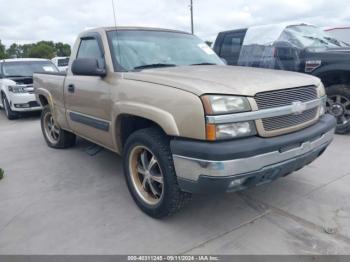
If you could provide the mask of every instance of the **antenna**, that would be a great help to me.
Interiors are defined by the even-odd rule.
[[[114,24],[117,29],[117,23],[116,14],[114,0],[112,0],[112,5],[114,20]]]
[[[116,60],[118,60],[118,56],[119,54],[120,62],[121,64],[122,62],[122,58],[120,44],[118,35],[117,20],[115,6],[114,0],[110,0],[112,1],[113,12],[115,28],[116,37],[118,52],[118,54],[116,54]]]
[[[190,0],[190,6],[191,20],[191,33],[194,34],[194,29],[193,14],[193,0]]]

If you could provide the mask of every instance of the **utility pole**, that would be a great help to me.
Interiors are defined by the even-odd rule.
[[[190,5],[191,19],[191,33],[194,34],[194,30],[193,15],[193,0],[190,0]]]

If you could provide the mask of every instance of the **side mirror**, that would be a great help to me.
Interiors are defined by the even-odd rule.
[[[75,60],[74,60],[72,64],[72,72],[74,75],[91,76],[98,76],[103,77],[107,75],[107,73],[105,69],[100,69],[98,63],[97,59],[91,58],[79,58]]]

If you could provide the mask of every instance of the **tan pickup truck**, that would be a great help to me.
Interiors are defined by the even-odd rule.
[[[41,120],[42,131],[47,144],[54,148],[68,148],[75,144],[76,135],[89,140],[123,156],[124,171],[128,187],[133,198],[139,207],[149,215],[158,218],[172,214],[186,204],[193,193],[232,192],[263,184],[285,176],[310,163],[323,153],[332,140],[336,123],[335,118],[325,113],[325,89],[318,78],[302,74],[253,68],[226,66],[207,45],[193,35],[183,32],[160,29],[123,27],[125,28],[103,28],[86,31],[79,36],[73,49],[67,73],[42,73],[34,75],[34,85],[37,99],[44,108]]]

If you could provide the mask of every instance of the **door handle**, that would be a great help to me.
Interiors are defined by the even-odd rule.
[[[68,92],[73,93],[75,92],[75,86],[73,84],[69,84],[68,87]]]

